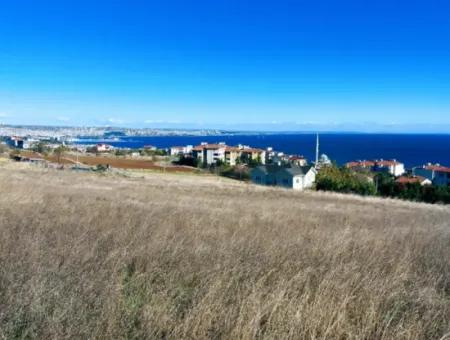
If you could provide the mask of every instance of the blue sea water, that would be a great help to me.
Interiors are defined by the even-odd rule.
[[[320,134],[320,154],[324,153],[339,164],[354,160],[381,159],[396,159],[404,163],[408,168],[430,162],[450,166],[450,135],[412,134]],[[130,137],[123,137],[118,141],[107,142],[116,147],[140,148],[146,145],[153,145],[159,148],[166,148],[177,145],[197,145],[203,142],[215,143],[224,142],[228,145],[242,144],[260,148],[272,147],[276,150],[291,154],[303,155],[310,160],[314,160],[316,138],[315,134],[302,133],[304,134],[277,134],[255,135],[209,136],[200,137],[196,136]],[[80,140],[79,144],[93,144],[92,140]]]

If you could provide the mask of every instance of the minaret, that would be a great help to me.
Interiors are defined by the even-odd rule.
[[[317,132],[316,139],[316,153],[315,166],[316,170],[318,168],[319,156],[319,135]]]

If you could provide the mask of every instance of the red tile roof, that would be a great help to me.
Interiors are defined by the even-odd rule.
[[[218,149],[223,148],[228,146],[221,144],[205,144],[203,145],[199,145],[194,147],[193,150],[198,151],[200,151],[206,149]]]
[[[379,166],[394,166],[402,164],[400,163],[395,160],[378,160],[374,162],[376,163],[375,164]]]
[[[227,146],[226,149],[227,152],[239,152],[242,150],[237,147],[235,147]]]
[[[419,176],[410,177],[404,176],[400,176],[396,181],[397,183],[402,184],[423,183],[426,179],[426,178]]]
[[[266,151],[261,149],[255,148],[245,148],[241,149],[242,152],[253,153],[261,153]]]
[[[443,172],[450,173],[450,168],[438,165],[430,165],[423,167],[427,170],[435,171],[438,172]]]
[[[369,161],[355,161],[347,163],[346,166],[350,168],[360,167],[367,168],[375,166],[382,166],[380,167],[389,166],[394,166],[403,164],[395,160],[371,160]]]
[[[358,167],[362,167],[366,168],[369,167],[373,167],[375,164],[375,162],[371,161],[353,161],[355,162],[350,162],[345,165],[350,168]]]
[[[305,160],[305,157],[303,156],[291,156],[290,155],[289,160]]]

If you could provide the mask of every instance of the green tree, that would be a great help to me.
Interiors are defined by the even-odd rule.
[[[346,193],[354,193],[364,195],[376,195],[376,189],[374,183],[365,175],[355,173],[346,168],[340,168],[334,165],[328,167],[322,168],[316,178],[316,190],[332,191]]]
[[[57,161],[58,164],[62,163],[61,162],[62,157],[64,153],[65,151],[66,153],[66,147],[63,145],[61,145],[54,149],[53,153],[55,154]]]

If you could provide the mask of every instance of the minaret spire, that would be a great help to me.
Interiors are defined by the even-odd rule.
[[[316,137],[316,153],[315,166],[316,170],[318,168],[319,156],[319,135],[317,132]]]

